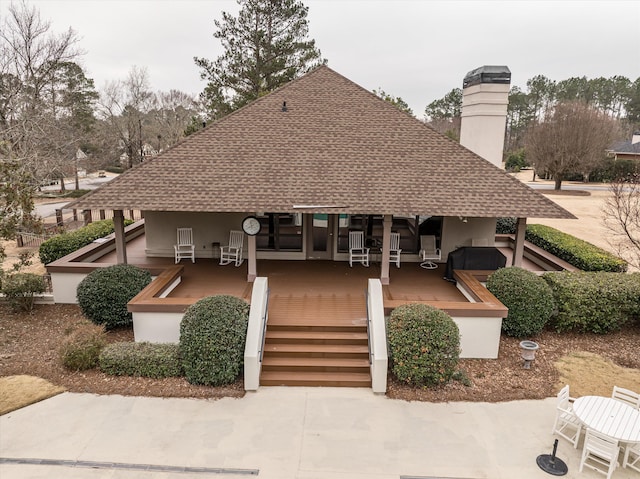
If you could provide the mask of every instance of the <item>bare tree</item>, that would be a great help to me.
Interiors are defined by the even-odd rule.
[[[610,188],[611,195],[606,198],[604,209],[604,224],[612,233],[609,243],[615,248],[618,254],[636,268],[640,268],[640,178],[637,174],[624,179],[620,179],[611,183]]]
[[[568,173],[581,172],[587,175],[602,161],[606,149],[614,139],[617,131],[615,122],[605,114],[581,102],[565,102],[557,105],[551,114],[546,117],[544,122],[532,125],[527,132],[526,143],[528,160],[533,164],[538,172],[546,171],[553,177],[556,191],[561,189],[562,181]]]
[[[168,92],[157,92],[155,96],[156,100],[156,108],[152,111],[154,123],[150,126],[155,131],[157,139],[157,150],[160,151],[165,147],[169,147],[175,144],[185,137],[185,130],[192,118],[200,113],[200,109],[197,101],[192,95],[176,90],[171,90]]]

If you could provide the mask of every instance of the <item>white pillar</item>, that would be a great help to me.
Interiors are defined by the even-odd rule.
[[[505,137],[507,112],[511,73],[507,66],[483,66],[468,73],[463,82],[463,94],[461,116],[460,144],[502,169],[504,141]]]

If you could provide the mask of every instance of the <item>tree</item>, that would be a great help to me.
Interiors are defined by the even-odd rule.
[[[238,0],[240,11],[237,18],[226,12],[222,13],[222,21],[215,20],[216,31],[213,36],[220,40],[225,52],[214,61],[195,57],[194,61],[201,69],[201,78],[208,81],[201,97],[211,119],[217,119],[292,80],[324,62],[314,40],[308,39],[308,7],[295,0]]]
[[[542,123],[534,124],[529,128],[526,139],[527,157],[535,167],[537,171],[546,171],[552,175],[555,182],[555,189],[559,190],[564,177],[569,173],[579,171],[586,175],[595,168],[603,159],[605,150],[612,142],[616,134],[616,126],[612,119],[601,112],[581,102],[565,102],[557,105]]]
[[[462,99],[462,89],[458,88],[454,88],[442,98],[434,101],[427,105],[425,109],[425,121],[429,123],[433,128],[455,140],[459,140],[460,134]]]
[[[395,97],[387,93],[380,88],[376,90],[374,88],[373,93],[380,98],[392,104],[402,111],[403,111],[413,116],[413,111],[405,101],[400,97]]]
[[[636,268],[640,268],[640,177],[637,173],[626,178],[621,178],[611,183],[610,188],[611,195],[605,199],[604,214],[604,225],[613,233],[609,243],[617,250],[618,254]]]

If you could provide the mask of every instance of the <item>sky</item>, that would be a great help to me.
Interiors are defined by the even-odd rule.
[[[576,76],[598,77],[625,76],[633,81],[640,76],[640,0],[470,1],[452,0],[303,0],[308,8],[309,33],[331,68],[369,90],[381,88],[387,93],[405,100],[418,118],[422,118],[426,105],[461,85],[467,72],[484,65],[507,65],[512,73],[512,84],[526,90],[526,80],[540,74],[557,81]],[[27,3],[39,9],[42,20],[50,20],[52,32],[61,32],[72,27],[81,39],[79,46],[85,52],[80,61],[100,91],[108,81],[124,79],[133,66],[146,67],[154,91],[175,89],[198,95],[206,86],[192,57],[217,58],[223,51],[219,41],[213,37],[215,19],[221,19],[223,11],[235,14],[240,10],[235,0],[32,0]],[[11,0],[0,0],[0,15],[4,18]]]

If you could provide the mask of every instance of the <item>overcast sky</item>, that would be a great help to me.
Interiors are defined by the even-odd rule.
[[[461,84],[466,72],[483,65],[507,65],[512,73],[512,84],[525,89],[528,78],[541,74],[558,81],[574,76],[607,77],[622,75],[634,80],[640,76],[640,0],[505,1],[379,0],[308,0],[310,33],[330,67],[368,90],[380,88],[405,100],[421,119],[425,106]],[[99,90],[107,81],[125,78],[132,65],[146,67],[154,90],[176,89],[197,95],[205,86],[193,61],[194,56],[214,59],[223,52],[214,36],[214,19],[220,19],[222,10],[236,14],[239,7],[234,0],[30,0],[40,11],[42,19],[52,21],[52,30],[59,32],[71,26],[81,37],[80,47],[86,52],[81,61]],[[10,0],[0,0],[0,14],[5,17]]]

